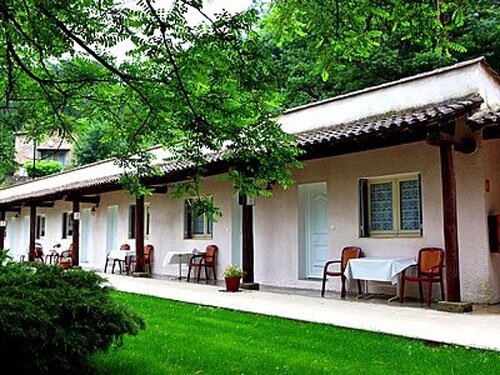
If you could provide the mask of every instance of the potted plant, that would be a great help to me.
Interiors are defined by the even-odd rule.
[[[234,292],[238,291],[240,286],[240,281],[244,274],[244,272],[240,266],[231,264],[226,266],[223,270],[223,275],[225,279],[226,289],[227,291]]]

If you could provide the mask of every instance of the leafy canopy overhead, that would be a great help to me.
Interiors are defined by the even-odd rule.
[[[123,166],[136,169],[123,180],[132,194],[139,195],[147,192],[138,182],[138,178],[156,172],[150,165],[146,148],[161,144],[175,157],[192,162],[193,170],[190,184],[178,186],[177,195],[199,195],[200,181],[206,166],[204,152],[226,150],[224,157],[229,167],[228,177],[236,190],[252,195],[270,195],[270,185],[291,185],[291,170],[300,154],[291,137],[283,133],[274,120],[282,108],[320,99],[437,67],[485,50],[498,63],[498,8],[495,1],[447,0],[346,0],[342,1],[276,0],[257,2],[258,7],[234,14],[223,11],[214,15],[205,12],[202,0],[175,0],[169,3],[150,0],[125,1],[113,0],[5,0],[0,3],[0,47],[2,134],[24,129],[35,139],[56,133],[81,139],[75,147],[85,150],[85,134],[99,132],[99,144],[106,153],[117,156]],[[5,171],[12,148],[1,147],[0,160]],[[127,50],[126,58],[118,61],[110,50]],[[189,23],[187,14],[196,13],[203,23]],[[7,146],[10,137],[1,135],[0,146]],[[133,153],[141,157],[131,159]]]
[[[97,1],[85,0],[7,0],[0,3],[1,24],[0,35],[1,102],[4,110],[1,124],[3,129],[13,131],[21,125],[32,137],[39,138],[56,132],[66,136],[77,134],[91,122],[108,124],[106,139],[115,142],[115,152],[124,167],[135,167],[135,173],[125,179],[132,194],[139,195],[145,192],[137,183],[137,178],[156,172],[149,165],[150,156],[143,150],[153,145],[162,144],[175,157],[192,162],[194,171],[190,187],[182,189],[197,192],[206,162],[202,153],[226,149],[225,159],[231,167],[230,178],[236,190],[253,195],[269,195],[268,184],[291,185],[290,170],[298,153],[291,137],[283,133],[273,119],[278,114],[281,102],[271,64],[271,55],[253,29],[258,14],[254,9],[230,15],[224,11],[214,16],[205,13],[200,0],[174,1],[170,4],[149,0],[140,0],[127,7],[127,2],[108,0]],[[119,61],[108,50],[130,44],[126,59]],[[195,12],[205,21],[197,24],[187,23],[187,12]],[[131,154],[138,154],[140,158],[130,159]]]

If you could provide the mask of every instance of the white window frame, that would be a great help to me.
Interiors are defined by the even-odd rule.
[[[208,240],[213,239],[213,223],[210,223],[205,214],[203,214],[203,221],[204,233],[202,234],[195,234],[194,231],[194,221],[195,219],[191,212],[190,232],[187,237],[187,238],[184,239],[204,240]],[[194,198],[187,198],[186,201],[197,199],[198,198],[192,197]],[[212,199],[214,198],[210,196],[208,198]],[[209,231],[209,228],[211,228],[211,231]]]
[[[151,217],[150,212],[151,204],[148,202],[144,204],[144,238],[148,240],[150,235],[151,229]],[[133,212],[134,210],[134,216],[138,206],[134,203],[129,204],[127,213],[128,217],[128,239],[135,239],[136,235],[135,230],[135,216],[133,219],[130,214],[132,210],[131,211],[131,207],[134,207]],[[134,226],[133,228],[130,226]]]
[[[413,173],[409,174],[397,175],[371,178],[367,178],[368,188],[368,192],[367,196],[368,202],[368,213],[369,237],[422,237],[422,224],[420,229],[412,230],[405,230],[401,229],[401,219],[400,214],[401,210],[400,193],[400,183],[403,181],[414,181],[416,180],[420,182],[420,205],[421,215],[420,220],[423,221],[422,212],[423,200],[420,173]],[[384,183],[392,183],[392,200],[393,230],[371,230],[371,198],[370,189],[372,185],[381,184]]]
[[[46,215],[44,214],[37,214],[36,216],[35,229],[35,239],[39,240],[40,239],[44,239],[46,235]],[[43,224],[40,229],[40,222],[41,224],[43,219]]]
[[[72,223],[73,219],[73,213],[70,211],[66,211],[62,213],[63,229],[63,239],[67,239],[72,237],[73,233]],[[66,220],[64,220],[64,214],[66,214]]]

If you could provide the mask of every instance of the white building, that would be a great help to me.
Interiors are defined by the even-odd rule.
[[[500,213],[500,111],[500,77],[480,58],[448,67],[289,110],[280,120],[284,130],[297,135],[299,145],[306,150],[305,168],[294,173],[296,185],[290,190],[275,189],[272,199],[259,198],[253,208],[254,266],[255,281],[262,284],[298,288],[319,289],[324,262],[328,259],[338,259],[343,246],[354,245],[361,247],[366,256],[415,256],[420,248],[428,246],[449,247],[445,236],[450,234],[450,222],[443,218],[443,210],[455,207],[448,200],[446,186],[443,195],[442,158],[445,147],[431,146],[440,138],[444,146],[447,139],[466,140],[463,152],[453,152],[456,193],[460,293],[463,301],[500,303],[500,253],[489,245],[488,217]],[[26,253],[30,243],[30,205],[36,206],[35,237],[47,250],[58,242],[67,248],[72,241],[71,200],[79,200],[81,204],[79,250],[79,264],[86,268],[103,269],[108,251],[128,242],[134,248],[134,201],[117,185],[121,170],[109,160],[0,190],[0,209],[6,212],[7,224],[6,248],[12,249],[16,256]],[[159,193],[145,198],[145,241],[155,246],[153,275],[176,275],[179,269],[174,265],[162,266],[166,251],[200,249],[214,242],[219,248],[217,262],[220,270],[227,263],[242,263],[242,209],[230,186],[216,174],[205,177],[203,188],[221,209],[223,217],[211,226],[202,220],[186,220],[184,201],[171,198],[169,194]],[[187,166],[174,162],[165,168],[167,172],[161,183],[167,186]],[[391,207],[385,211],[372,202],[382,200]],[[328,283],[331,290],[339,290],[338,279]],[[42,207],[46,202],[54,202],[53,207]],[[160,160],[163,150],[158,149],[155,152]],[[217,155],[212,155],[212,162],[218,162]]]

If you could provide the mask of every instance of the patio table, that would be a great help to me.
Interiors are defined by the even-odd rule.
[[[205,252],[196,250],[198,249],[194,249],[189,251],[168,251],[166,254],[161,267],[165,267],[170,264],[179,264],[179,274],[178,279],[181,280],[182,278],[182,265],[183,263],[187,264],[193,255],[203,254]]]
[[[349,279],[365,280],[365,293],[359,297],[368,295],[368,289],[367,282],[372,281],[389,282],[393,285],[399,284],[400,273],[404,270],[418,263],[414,257],[361,257],[363,258],[350,259],[345,270],[345,276]],[[388,299],[391,301],[398,298],[399,288],[396,288],[397,295]]]
[[[126,257],[130,256],[134,256],[136,255],[135,250],[111,250],[108,254],[108,259],[113,260],[118,260],[125,261]]]
[[[106,267],[109,260],[113,260],[112,274],[114,271],[114,267],[115,261],[119,261],[120,270],[120,274],[121,272],[121,265],[125,263],[126,270],[128,275],[129,270],[128,267],[130,266],[126,263],[127,259],[137,256],[135,250],[111,250],[108,254],[107,256]]]

